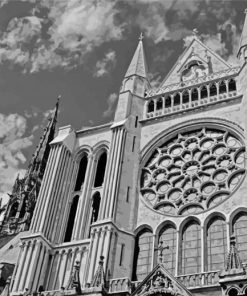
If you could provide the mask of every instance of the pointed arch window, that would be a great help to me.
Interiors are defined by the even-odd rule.
[[[242,262],[247,262],[247,213],[239,213],[233,220],[233,231],[236,238],[236,246],[238,250]]]
[[[68,223],[67,221],[67,226],[65,234],[64,242],[68,242],[71,241],[74,225],[77,209],[79,199],[79,195],[77,195],[73,198],[69,214]]]
[[[152,99],[148,104],[148,113],[155,111],[154,110],[154,103]]]
[[[102,186],[104,179],[106,165],[107,159],[107,153],[105,150],[100,156],[98,160],[96,171],[96,173],[94,183],[94,187],[98,187]]]
[[[81,159],[80,161],[78,173],[76,182],[75,187],[75,191],[81,190],[81,188],[84,182],[85,178],[86,172],[88,161],[88,156],[85,154]]]
[[[156,110],[162,110],[163,108],[163,100],[164,99],[160,98],[157,100],[156,106]]]
[[[171,96],[167,96],[165,100],[165,108],[170,108],[171,106]]]
[[[174,99],[174,106],[180,105],[180,93],[176,93],[176,96],[175,94],[173,101]]]
[[[201,99],[208,98],[208,91],[206,86],[203,86],[201,89]]]
[[[236,88],[236,81],[233,79],[232,78],[229,82],[229,92],[234,91],[238,90]]]
[[[207,230],[207,236],[206,240],[207,244],[206,250],[207,264],[207,271],[222,270],[224,269],[225,265],[225,260],[227,252],[227,238],[226,225],[225,221],[221,218],[220,217],[216,217],[209,222]]]
[[[194,88],[191,93],[192,99],[192,101],[197,101],[198,99],[198,89],[196,88]]]
[[[217,94],[217,88],[215,83],[214,83],[210,85],[210,96],[216,96]]]
[[[222,80],[219,84],[219,93],[222,94],[227,92],[226,83],[223,81]]]
[[[195,221],[190,221],[184,228],[182,232],[181,253],[181,259],[180,274],[191,274],[201,272],[201,238],[200,231],[201,233],[200,225]]]
[[[162,246],[164,249],[162,253],[162,262],[167,270],[174,275],[175,274],[176,258],[176,246],[177,242],[176,229],[171,225],[166,225],[160,232],[158,242],[158,246],[162,241]],[[159,257],[158,260],[159,262]]]
[[[134,258],[133,271],[132,280],[135,281],[139,281],[145,278],[147,275],[151,270],[151,266],[153,250],[153,235],[151,231],[149,229],[145,228],[138,234],[136,238],[135,249]]]
[[[189,103],[189,91],[187,90],[185,91],[184,92],[182,96],[182,103],[185,104]]]

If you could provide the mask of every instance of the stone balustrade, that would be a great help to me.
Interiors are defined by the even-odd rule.
[[[237,90],[235,79],[230,77],[218,81],[191,87],[191,88],[181,90],[167,93],[163,93],[162,95],[153,97],[148,99],[145,105],[144,115],[144,119],[148,119],[160,116],[178,113],[197,108],[214,104],[220,102],[228,101],[240,95]]]
[[[132,293],[131,292],[132,288],[131,290],[132,285],[130,279],[126,277],[124,278],[111,279],[109,283],[109,293],[126,292]]]
[[[218,285],[220,271],[210,271],[212,272],[196,273],[198,274],[181,275],[176,278],[184,285],[188,288],[196,288],[200,287],[209,286]]]
[[[208,286],[213,286],[218,285],[220,271],[212,271],[210,272],[206,272],[193,274],[181,275],[177,277],[176,278],[184,285],[188,288],[190,289],[194,288],[198,288]],[[132,282],[127,278],[119,278],[115,279],[111,279],[109,283],[109,293],[128,292],[130,293],[134,291],[141,282],[142,281],[136,281]]]

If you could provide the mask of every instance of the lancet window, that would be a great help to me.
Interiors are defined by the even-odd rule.
[[[159,235],[158,246],[160,249],[158,255],[158,263],[161,258],[161,260],[167,270],[174,275],[175,274],[176,254],[176,253],[177,232],[174,226],[170,225],[166,225],[166,226],[162,228]],[[160,253],[162,253],[162,257],[161,255]]]
[[[105,150],[100,156],[98,160],[96,171],[96,173],[94,183],[94,187],[98,187],[102,186],[104,179],[106,165],[107,159],[107,154]]]
[[[81,190],[81,188],[84,182],[85,178],[86,170],[87,168],[88,158],[86,154],[84,155],[83,156],[80,161],[78,173],[76,181],[75,188],[74,190],[77,191]]]
[[[79,199],[79,195],[76,195],[72,200],[72,201],[71,205],[68,219],[67,226],[65,234],[64,242],[68,242],[71,241],[74,225],[77,209]]]
[[[151,270],[152,257],[153,253],[153,235],[151,231],[149,229],[145,228],[138,234],[136,238],[135,251],[134,257],[133,274],[132,279],[135,281],[139,281],[145,278]]]
[[[247,213],[239,213],[233,220],[233,232],[236,238],[237,245],[236,245],[239,252],[240,257],[243,262],[247,262]]]
[[[99,210],[100,206],[101,197],[99,192],[95,192],[92,199],[92,208],[91,223],[96,222],[98,219]]]
[[[183,230],[182,234],[181,251],[180,256],[181,254],[180,274],[191,274],[201,272],[201,229],[199,224],[195,221],[190,221],[185,227]]]
[[[206,246],[207,268],[208,271],[219,270],[223,270],[225,266],[225,263],[227,251],[227,240],[226,225],[225,221],[221,218],[217,217],[212,219],[209,223],[207,227]]]

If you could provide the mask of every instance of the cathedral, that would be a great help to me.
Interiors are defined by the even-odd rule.
[[[17,179],[1,227],[1,234],[6,233],[5,240],[0,250],[0,270],[12,266],[1,296],[34,295],[51,296],[70,295],[155,296],[159,295],[168,296],[228,296],[247,295],[247,192],[246,169],[247,119],[247,21],[246,17],[237,54],[239,66],[232,66],[204,44],[195,31],[192,40],[158,88],[153,88],[149,82],[142,35],[121,85],[113,122],[76,131],[72,126],[60,127],[55,135],[58,104],[34,156],[24,179]]]

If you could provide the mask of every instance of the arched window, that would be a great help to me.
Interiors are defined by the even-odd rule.
[[[231,288],[228,294],[230,296],[237,296],[238,294],[238,293],[237,289],[233,288]]]
[[[163,109],[163,99],[161,98],[159,98],[156,103],[156,110],[160,110]]]
[[[148,229],[144,229],[137,235],[136,240],[134,258],[133,272],[132,279],[134,281],[139,281],[145,278],[147,275],[151,270],[151,264],[153,249],[153,236],[152,232]]]
[[[208,98],[208,91],[206,86],[203,86],[201,89],[201,99]]]
[[[236,246],[238,250],[240,257],[243,262],[247,262],[247,213],[239,213],[233,220],[233,231],[236,238]]]
[[[100,194],[101,193],[97,192],[93,195],[92,202],[92,208],[91,223],[96,222],[98,219],[98,215],[100,206],[101,196],[100,198]]]
[[[183,94],[182,97],[182,103],[185,104],[189,102],[189,93],[187,89]]]
[[[214,96],[217,95],[217,88],[215,83],[214,83],[210,85],[210,96]]]
[[[206,250],[207,262],[207,271],[223,270],[225,266],[225,260],[227,252],[227,248],[226,225],[225,221],[221,218],[217,217],[212,220],[209,224],[207,230],[207,240],[206,238],[207,246]]]
[[[69,214],[68,223],[67,221],[67,226],[65,234],[64,242],[68,242],[71,241],[72,234],[75,220],[75,218],[77,210],[78,203],[79,197],[77,194],[73,199],[72,202]]]
[[[154,102],[151,100],[148,104],[148,113],[151,112],[155,111],[154,110]]]
[[[192,99],[192,101],[197,101],[198,99],[198,89],[194,88],[191,93]]]
[[[174,101],[174,106],[180,105],[180,93],[176,93],[176,94],[173,99]]]
[[[192,221],[187,224],[183,230],[182,234],[181,253],[181,259],[180,274],[191,274],[201,272],[201,245],[200,226],[197,222],[193,221]]]
[[[173,226],[169,225],[166,225],[161,231],[159,235],[158,245],[159,247],[161,242],[162,242],[162,246],[164,249],[162,253],[162,262],[167,270],[174,275],[175,274],[176,258],[176,240],[177,242],[176,235],[176,230]],[[159,259],[158,257],[158,261],[159,263]]]
[[[18,208],[19,204],[17,201],[13,203],[11,207],[9,217],[13,218],[14,216],[15,218]]]
[[[171,96],[167,96],[165,99],[165,108],[170,108],[171,106]]]
[[[100,156],[98,160],[96,172],[94,183],[94,187],[98,187],[102,186],[104,180],[105,170],[107,159],[107,154],[105,150]]]
[[[87,167],[88,160],[87,155],[84,155],[81,159],[80,161],[78,173],[76,182],[75,187],[75,191],[81,190],[81,188],[84,182],[85,178],[86,171]]]
[[[225,93],[227,92],[226,83],[223,81],[221,81],[219,85],[219,92],[220,94]]]
[[[234,79],[231,79],[229,82],[229,92],[234,91],[236,91],[236,83]]]

